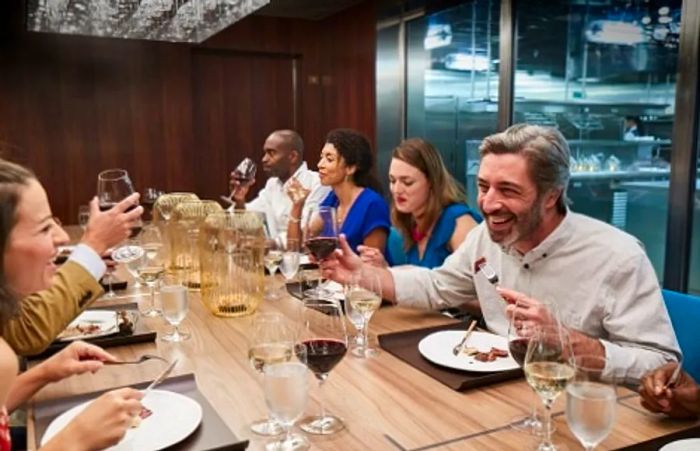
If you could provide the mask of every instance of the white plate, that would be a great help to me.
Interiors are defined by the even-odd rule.
[[[303,253],[300,257],[300,265],[307,265],[311,263],[312,263],[308,255],[304,254]]]
[[[467,356],[464,352],[455,357],[452,352],[455,345],[459,343],[466,333],[462,329],[436,332],[425,337],[418,344],[419,352],[427,359],[436,364],[456,369],[479,372],[493,372],[504,371],[519,368],[518,364],[510,355],[505,358],[499,358],[491,362],[482,362],[475,360],[473,356]],[[506,338],[494,334],[476,331],[471,334],[464,347],[473,347],[482,352],[488,352],[493,347],[508,351],[508,343]]]
[[[326,280],[321,286],[325,289],[332,293],[331,298],[335,300],[342,301],[345,299],[344,287],[337,282],[330,280]]]
[[[690,439],[685,439],[674,441],[663,446],[659,451],[695,451],[700,450],[700,438],[688,438]]]
[[[99,327],[99,329],[92,333],[87,334],[75,335],[69,337],[61,338],[59,334],[58,341],[71,341],[81,339],[98,337],[112,334],[118,331],[117,312],[108,310],[86,310],[73,320],[66,328],[74,327],[79,324],[93,324]]]
[[[137,428],[129,429],[122,441],[107,450],[116,451],[153,451],[160,450],[180,442],[196,430],[202,419],[202,410],[200,405],[190,398],[174,392],[158,390],[152,390],[142,402],[144,406],[153,411],[152,415],[142,421]],[[41,441],[43,447],[56,433],[62,429],[92,401],[88,401],[72,408],[53,420],[47,429]]]

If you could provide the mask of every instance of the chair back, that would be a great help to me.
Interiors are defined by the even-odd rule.
[[[667,309],[683,355],[683,367],[696,381],[700,383],[700,334],[697,329],[700,327],[700,297],[663,289],[663,296]]]

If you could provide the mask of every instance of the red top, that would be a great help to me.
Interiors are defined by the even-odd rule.
[[[0,411],[0,451],[11,451],[11,441],[9,425],[9,417],[6,410],[4,405]]]

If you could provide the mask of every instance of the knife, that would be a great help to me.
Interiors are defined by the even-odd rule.
[[[170,363],[166,369],[154,379],[152,383],[143,391],[144,397],[145,398],[151,390],[162,382],[171,372],[178,362],[178,359],[176,359],[171,363]]]

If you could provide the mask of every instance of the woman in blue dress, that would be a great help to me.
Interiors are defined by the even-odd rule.
[[[443,261],[462,243],[469,231],[481,221],[481,216],[466,204],[466,196],[463,188],[447,170],[438,151],[428,142],[418,138],[403,140],[393,151],[389,174],[392,197],[391,216],[393,226],[389,238],[387,249],[387,261],[392,265],[409,264],[431,268],[442,265]],[[360,246],[360,254],[363,259],[378,265],[387,265],[377,249]]]
[[[320,206],[336,207],[339,232],[344,234],[353,250],[357,251],[359,245],[365,245],[384,250],[391,225],[388,206],[381,195],[381,187],[372,174],[373,156],[368,139],[357,131],[346,129],[336,129],[328,133],[325,144],[321,151],[318,169],[321,184],[332,188],[332,192],[321,202]],[[299,237],[301,232],[299,221],[306,197],[302,195],[297,197],[293,203],[288,228],[288,237]]]

